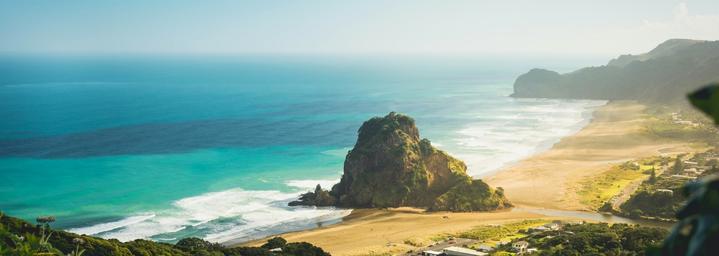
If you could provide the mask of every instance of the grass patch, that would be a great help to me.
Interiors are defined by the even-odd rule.
[[[468,231],[462,232],[456,235],[457,237],[480,240],[484,242],[498,242],[502,240],[509,240],[523,236],[523,234],[519,234],[518,232],[529,228],[543,225],[549,223],[549,221],[541,219],[534,219],[532,220],[525,220],[520,222],[510,223],[502,225],[488,225],[476,227]]]
[[[632,168],[627,164],[622,164],[611,168],[611,169],[599,175],[589,178],[581,183],[581,189],[578,194],[580,195],[580,202],[595,209],[599,208],[613,197],[617,195],[628,185],[633,181],[648,176],[642,171],[652,168],[641,166],[638,168]],[[653,168],[659,169],[659,165]]]
[[[416,247],[424,247],[430,244],[432,242],[417,238],[410,238],[403,241],[404,244]]]

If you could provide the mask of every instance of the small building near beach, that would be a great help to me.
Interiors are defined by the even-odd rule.
[[[659,193],[663,193],[668,195],[669,196],[673,196],[674,193],[673,190],[667,189],[656,189],[656,192]]]
[[[494,248],[493,247],[489,245],[484,244],[479,246],[476,249],[481,252],[490,252],[494,250]]]
[[[443,253],[449,256],[485,256],[489,254],[487,253],[486,253],[466,248],[453,246],[452,247],[448,247],[443,249]]]
[[[426,250],[421,253],[422,256],[439,256],[444,254],[443,252],[439,251],[430,250]]]
[[[670,177],[677,179],[685,179],[692,180],[696,178],[697,177],[693,177],[685,175],[673,175]]]
[[[518,253],[524,253],[528,247],[529,245],[529,243],[525,241],[519,241],[512,244],[512,246],[513,250]]]

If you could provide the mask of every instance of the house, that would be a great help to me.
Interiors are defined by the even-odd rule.
[[[673,196],[673,190],[667,189],[656,189],[656,193],[664,193],[670,196]]]
[[[439,251],[430,250],[426,250],[421,253],[422,256],[438,256],[443,255],[443,252]]]
[[[538,249],[536,248],[529,248],[525,251],[528,253],[533,253],[538,252]]]
[[[670,177],[678,179],[695,179],[695,177],[688,176],[684,175],[673,175]]]
[[[550,228],[543,226],[539,226],[537,227],[533,227],[528,229],[528,232],[532,233],[535,232],[542,232],[549,231],[550,229]]]
[[[512,246],[513,250],[518,253],[524,253],[529,245],[529,243],[525,241],[519,241],[512,244]]]
[[[486,253],[466,248],[465,248],[453,246],[452,247],[448,247],[443,249],[443,253],[449,256],[485,256],[489,254],[487,253]]]
[[[684,164],[688,166],[697,166],[698,164],[697,162],[693,161],[684,161]]]
[[[561,223],[553,222],[544,226],[550,229],[550,230],[554,230],[555,231],[561,229]]]
[[[483,252],[490,252],[494,250],[495,249],[491,246],[483,244],[483,245],[478,246],[477,249],[478,251]]]
[[[683,174],[689,176],[696,176],[702,173],[704,171],[700,171],[696,168],[687,168],[683,170]]]
[[[282,252],[282,248],[277,247],[279,248],[275,248],[268,250],[271,252]]]

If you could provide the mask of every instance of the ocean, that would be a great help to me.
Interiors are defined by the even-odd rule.
[[[129,57],[6,56],[0,58],[0,209],[7,214],[31,220],[40,215],[56,215],[55,227],[79,233],[126,241],[141,238],[172,243],[184,237],[197,236],[216,242],[242,241],[279,233],[335,223],[351,212],[346,209],[303,207],[288,207],[287,203],[319,183],[327,189],[341,177],[345,153],[354,145],[357,130],[364,120],[396,111],[414,117],[422,137],[431,139],[434,145],[465,161],[472,176],[480,177],[550,146],[564,136],[574,133],[587,123],[593,110],[605,102],[581,100],[518,99],[510,98],[514,78],[543,61],[539,59],[400,58],[240,56],[177,56]],[[547,68],[567,70],[586,65],[586,61],[553,61]]]

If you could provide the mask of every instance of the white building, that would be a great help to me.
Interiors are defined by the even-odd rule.
[[[656,189],[656,192],[661,193],[665,193],[669,195],[669,196],[673,196],[673,190],[667,189]]]
[[[670,177],[678,179],[687,179],[691,180],[696,178],[697,177],[693,177],[685,175],[673,175]]]
[[[477,250],[481,252],[490,252],[494,250],[495,249],[491,246],[487,245],[481,245],[477,247]]]
[[[524,253],[529,245],[529,243],[525,241],[519,241],[512,244],[513,249],[518,253]]]
[[[426,250],[421,253],[422,256],[439,256],[443,254],[443,252],[431,250]]]
[[[486,253],[466,248],[451,246],[453,247],[448,247],[443,249],[444,254],[448,255],[449,256],[485,256],[489,254],[487,253]]]

